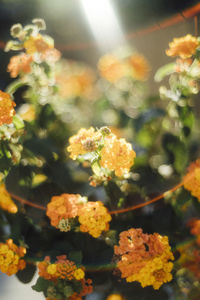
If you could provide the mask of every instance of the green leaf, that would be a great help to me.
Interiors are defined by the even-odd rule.
[[[21,120],[20,116],[16,115],[13,117],[13,123],[16,129],[18,130],[24,128],[24,123],[22,119]]]
[[[46,294],[46,291],[49,285],[51,285],[51,282],[47,280],[43,279],[45,278],[39,277],[37,280],[36,284],[32,286],[32,289],[38,292],[45,292]]]
[[[154,77],[155,81],[159,82],[163,80],[164,78],[165,77],[175,72],[175,63],[170,63],[166,65],[165,65],[160,68],[159,68]]]
[[[16,276],[19,280],[20,281],[23,283],[28,283],[32,280],[34,275],[36,271],[36,266],[32,264],[27,264],[25,269],[23,270],[18,271],[18,274],[17,272]]]

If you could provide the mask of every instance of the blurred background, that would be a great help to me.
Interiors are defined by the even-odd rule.
[[[13,54],[4,52],[3,48],[5,44],[10,38],[10,27],[17,22],[23,25],[30,23],[33,18],[43,18],[47,26],[47,34],[54,38],[55,42],[55,47],[61,51],[63,58],[79,61],[87,64],[90,68],[95,68],[100,57],[107,52],[116,50],[121,47],[132,48],[143,54],[148,60],[151,66],[151,71],[148,83],[148,91],[149,95],[158,94],[158,84],[155,83],[153,78],[156,70],[161,66],[171,60],[165,54],[164,49],[168,49],[168,43],[175,37],[186,35],[188,33],[195,34],[195,25],[194,18],[185,18],[182,12],[199,3],[199,1],[189,0],[115,0],[111,1],[105,0],[58,0],[54,1],[44,0],[0,0],[0,89],[3,90],[11,80],[6,70],[10,58]],[[0,274],[0,300],[37,299],[43,299],[43,296],[32,291],[30,287],[32,283],[26,286],[19,283],[15,277],[9,278],[5,275]],[[159,25],[165,20],[171,18],[177,14],[184,19],[180,22],[163,28]],[[89,299],[95,299],[95,295],[86,298]],[[152,30],[154,26],[157,30]]]

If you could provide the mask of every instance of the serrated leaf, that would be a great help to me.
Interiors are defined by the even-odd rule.
[[[159,68],[154,77],[155,81],[159,82],[163,80],[164,78],[165,77],[173,73],[174,73],[175,69],[175,63],[170,63],[166,65],[165,65],[160,68]]]

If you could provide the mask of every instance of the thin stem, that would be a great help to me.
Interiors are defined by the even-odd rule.
[[[12,198],[13,198],[23,204],[25,204],[33,207],[36,208],[43,210],[46,210],[46,207],[40,205],[29,201],[20,197],[21,196],[18,196],[10,192],[8,192]]]

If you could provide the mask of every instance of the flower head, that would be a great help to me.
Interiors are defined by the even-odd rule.
[[[81,207],[80,207],[79,211],[79,215],[80,229],[83,232],[87,232],[91,235],[96,238],[100,236],[102,232],[103,231],[107,231],[109,228],[109,221],[111,221],[111,217],[103,203],[99,201],[95,201],[97,202],[88,202]]]
[[[16,213],[18,210],[17,206],[15,204],[11,198],[9,194],[6,189],[4,184],[0,184],[0,208],[4,210],[9,212],[10,213]]]
[[[117,139],[116,135],[111,134],[113,135],[108,135],[105,139],[104,147],[102,148],[101,153],[101,158],[100,163],[101,167],[106,168],[112,171],[114,171],[116,176],[122,176],[126,173],[128,173],[132,165],[133,165],[136,154],[132,148],[131,144],[126,142],[125,139]]]
[[[46,215],[50,218],[52,227],[53,226],[58,227],[61,220],[66,219],[74,218],[79,215],[78,214],[79,205],[79,201],[81,197],[79,194],[62,194],[59,196],[53,196],[47,206],[47,210]]]
[[[23,257],[26,253],[26,249],[23,247],[18,247],[18,246],[14,244],[12,239],[9,239],[5,242],[7,243],[0,243],[0,271],[10,276],[17,273],[20,270],[24,269],[26,265],[25,261],[22,259],[20,258]]]
[[[10,95],[0,90],[0,126],[4,124],[8,124],[12,123],[13,117],[15,115],[15,111],[14,109],[15,105],[16,105],[14,101],[12,101]]]
[[[8,65],[8,72],[10,72],[10,76],[13,78],[17,77],[20,73],[30,73],[31,69],[31,62],[33,61],[32,57],[26,54],[21,54],[19,55],[18,55],[11,57],[10,61]]]
[[[129,64],[131,68],[131,72],[134,79],[143,81],[147,79],[150,70],[150,66],[148,62],[144,56],[140,54],[133,54],[129,59]]]
[[[199,159],[195,162],[191,163],[189,167],[188,166],[188,171],[186,175],[184,176],[183,180],[184,188],[190,191],[192,195],[196,197],[200,202],[200,159]]]
[[[46,51],[52,48],[53,48],[53,44],[47,42],[42,35],[39,34],[35,36],[30,36],[24,43],[24,48],[26,49],[26,53],[30,55],[31,55],[37,52],[40,53],[44,54]]]
[[[169,47],[170,47],[167,51],[166,49],[166,54],[169,56],[179,56],[184,59],[187,58],[188,58],[195,54],[197,48],[199,44],[197,38],[189,34],[186,35],[186,36],[178,38],[174,38],[173,41],[174,42],[169,43]]]
[[[143,287],[150,285],[157,289],[164,283],[169,281],[172,279],[171,272],[173,265],[169,260],[173,260],[174,258],[166,236],[163,237],[156,233],[152,234],[144,234],[141,229],[130,229],[130,230],[122,232],[120,236],[119,246],[114,246],[114,253],[119,256],[119,260],[117,266],[121,272],[122,278],[126,278],[126,282],[139,281]]]

